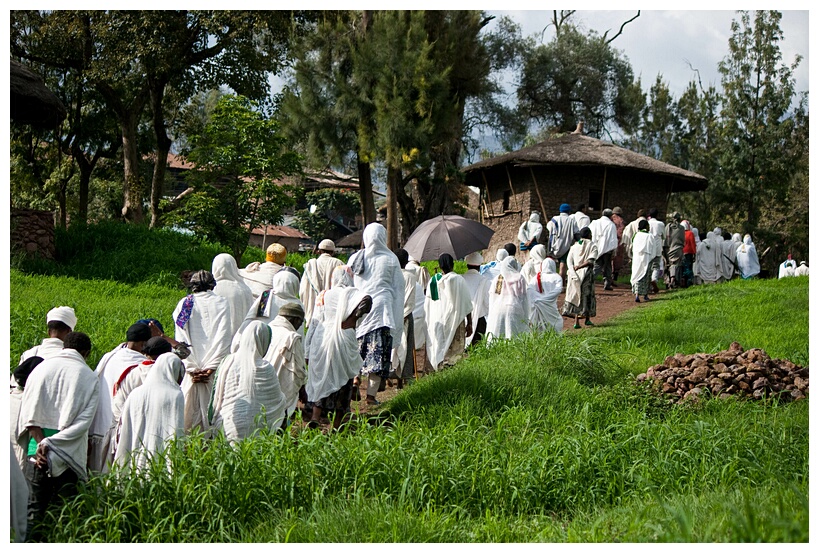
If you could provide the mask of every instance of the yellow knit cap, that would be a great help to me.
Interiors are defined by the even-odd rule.
[[[266,251],[266,262],[273,262],[281,265],[284,264],[286,258],[287,252],[286,248],[282,245],[278,243],[274,243],[269,246]]]

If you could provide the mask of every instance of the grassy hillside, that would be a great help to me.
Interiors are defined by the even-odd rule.
[[[384,423],[359,422],[338,436],[297,429],[287,436],[261,435],[232,448],[222,440],[207,442],[192,436],[172,451],[173,476],[159,463],[149,478],[123,474],[91,480],[86,492],[60,510],[51,511],[52,541],[220,542],[241,541],[341,542],[493,542],[808,541],[808,429],[809,399],[787,404],[735,400],[705,400],[695,405],[671,405],[634,384],[633,376],[675,352],[718,351],[735,341],[802,364],[808,364],[808,278],[736,283],[678,291],[579,335],[530,335],[480,348],[455,368],[421,379],[384,406]],[[57,277],[47,279],[11,272],[12,358],[38,338],[44,303],[78,305],[78,329],[88,332],[103,352],[136,317],[154,313],[165,325],[181,291],[152,284],[131,285]],[[29,324],[27,339],[18,335]]]

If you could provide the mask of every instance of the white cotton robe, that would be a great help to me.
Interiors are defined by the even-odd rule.
[[[722,253],[720,259],[722,276],[727,280],[730,280],[734,275],[736,269],[735,265],[736,261],[736,250],[739,245],[737,241],[732,240],[723,240],[721,245]]]
[[[268,324],[272,331],[271,341],[267,351],[263,357],[272,365],[276,372],[281,390],[285,397],[286,411],[287,418],[293,414],[297,405],[299,388],[306,382],[307,376],[305,365],[305,353],[303,337],[303,333],[296,330],[286,318],[278,316]]]
[[[785,260],[779,267],[778,278],[790,277],[794,276],[796,267],[796,262],[792,260]]]
[[[401,340],[403,331],[404,279],[397,257],[386,246],[386,228],[378,223],[370,223],[364,230],[362,237],[365,248],[352,255],[348,264],[353,270],[355,287],[362,293],[372,297],[372,310],[360,320],[357,326],[356,334],[359,339],[372,331],[384,327],[389,327],[393,343]],[[361,267],[360,273],[356,273],[356,265]]]
[[[123,406],[118,428],[114,459],[116,465],[123,466],[133,463],[139,471],[148,467],[153,457],[162,455],[168,442],[184,435],[184,397],[178,383],[184,372],[183,362],[173,353],[164,353],[158,357],[155,364],[148,366],[149,371],[142,384],[129,395]]]
[[[27,509],[29,498],[29,491],[27,482],[22,470],[16,460],[14,448],[11,448],[10,465],[10,524],[11,528],[14,532],[14,542],[19,543],[25,542],[27,527]]]
[[[553,330],[559,333],[563,331],[563,318],[558,310],[557,299],[563,288],[563,281],[559,274],[556,274],[556,268],[554,260],[550,258],[545,258],[538,265],[536,274],[528,284],[528,295],[531,314],[531,324],[532,328],[540,331]]]
[[[402,316],[404,328],[402,334],[401,340],[393,344],[391,359],[391,371],[400,375],[403,367],[402,363],[406,358],[408,339],[407,333],[408,327],[407,317],[412,314],[415,304],[415,291],[417,283],[412,272],[402,269],[401,271],[404,278],[404,300]]]
[[[523,264],[520,273],[529,285],[540,270],[540,263],[546,258],[547,254],[545,246],[541,244],[539,244],[532,249],[530,253],[530,258]]]
[[[428,286],[425,302],[428,334],[427,349],[427,356],[432,367],[436,368],[442,363],[451,344],[458,328],[472,311],[472,301],[469,289],[463,277],[453,272],[445,274],[437,282],[439,300],[433,300]],[[477,323],[473,318],[473,326]]]
[[[518,231],[518,239],[520,243],[525,244],[531,240],[541,241],[541,236],[543,227],[540,221],[540,217],[538,213],[532,213],[527,221],[521,224]]]
[[[560,258],[568,252],[573,242],[574,233],[579,232],[576,220],[567,213],[562,213],[552,218],[547,224],[547,229],[549,233],[548,244],[547,250],[556,258]]]
[[[598,253],[598,257],[615,250],[618,245],[617,228],[614,222],[607,216],[603,216],[591,222],[589,226],[592,233],[592,239],[596,244]]]
[[[107,472],[111,459],[112,443],[117,421],[114,420],[113,391],[115,385],[125,370],[148,359],[140,352],[128,348],[126,343],[122,343],[102,357],[97,366],[95,372],[101,383],[99,401],[99,406],[93,420],[89,433],[91,441],[88,464],[93,471],[102,472]]]
[[[100,380],[88,366],[80,353],[72,349],[65,349],[60,353],[40,363],[27,379],[18,420],[18,444],[27,449],[30,437],[27,427],[53,428],[59,432],[41,441],[48,447],[47,460],[51,476],[58,476],[68,469],[73,470],[82,481],[87,479],[88,432],[97,409],[101,385]]]
[[[226,437],[233,444],[252,435],[257,429],[266,428],[273,432],[280,427],[285,416],[286,402],[275,368],[262,357],[269,348],[272,332],[269,325],[253,320],[243,332],[239,349],[228,356],[220,366],[217,372],[210,419],[213,431],[223,430]]]
[[[194,302],[190,317],[182,329],[175,323],[175,339],[190,344],[191,353],[183,362],[186,372],[182,385],[182,391],[185,397],[185,429],[187,433],[195,427],[207,430],[207,411],[213,383],[212,377],[206,382],[194,383],[189,376],[193,372],[216,369],[229,351],[231,337],[229,333],[229,310],[227,300],[209,291],[193,293]],[[177,320],[186,298],[182,298],[173,312],[173,320]]]
[[[462,276],[466,283],[469,291],[472,303],[472,312],[473,334],[467,338],[467,343],[473,343],[479,318],[486,318],[488,314],[488,305],[490,280],[480,274],[478,270],[474,269],[468,269]]]
[[[419,283],[415,282],[415,304],[412,312],[413,316],[414,330],[414,343],[416,350],[425,346],[426,342],[427,329],[425,308],[425,298],[424,291]]]
[[[21,355],[19,363],[20,364],[27,359],[34,356],[38,356],[44,359],[44,360],[62,352],[63,348],[63,341],[58,338],[47,338],[43,340],[41,344],[26,351]]]
[[[342,329],[341,325],[353,312],[364,297],[356,288],[344,285],[335,286],[323,293],[323,306],[316,308],[321,310],[321,322],[315,317],[316,326],[309,329],[313,332],[311,337],[309,355],[310,365],[305,389],[309,401],[316,402],[338,391],[352,378],[358,375],[362,365],[355,328]]]
[[[213,293],[226,299],[228,303],[229,333],[232,337],[239,328],[253,301],[253,294],[239,273],[235,259],[230,254],[222,253],[215,257],[212,264],[212,273],[216,283]]]
[[[701,241],[697,248],[697,257],[698,275],[704,283],[714,283],[718,281],[722,278],[722,268],[720,259],[722,254],[721,244],[715,241],[714,232],[710,231],[706,234],[706,239]]]
[[[420,285],[423,291],[425,290],[428,284],[430,277],[429,271],[423,266],[418,263],[418,261],[411,258],[405,267],[406,270],[414,274],[416,280]]]
[[[258,298],[262,292],[273,287],[273,279],[283,266],[273,262],[266,261],[262,263],[256,262],[248,264],[246,268],[238,270],[240,275],[250,289],[254,299]]]
[[[634,236],[632,242],[631,254],[632,262],[632,270],[630,282],[633,288],[638,282],[644,278],[650,266],[652,259],[655,257],[656,245],[654,236],[648,232],[642,232],[638,231]]]
[[[759,274],[760,270],[760,266],[757,252],[754,244],[750,236],[746,234],[743,239],[743,243],[738,248],[736,252],[737,262],[739,268],[740,276],[744,279],[750,278]]]
[[[510,339],[529,330],[529,324],[530,309],[526,281],[519,272],[519,267],[514,257],[508,257],[501,262],[501,274],[492,279],[489,290],[487,325],[487,344],[494,339]]]
[[[317,258],[308,260],[304,267],[304,271],[300,282],[299,293],[300,298],[304,306],[305,314],[305,323],[308,328],[312,317],[315,301],[319,293],[330,288],[332,279],[332,274],[335,268],[343,265],[343,262],[327,253],[323,253]]]

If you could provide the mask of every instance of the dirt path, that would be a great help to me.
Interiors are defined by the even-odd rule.
[[[617,283],[613,290],[604,290],[602,282],[595,282],[595,293],[597,301],[597,315],[591,319],[596,326],[604,326],[607,320],[629,309],[640,308],[650,305],[652,301],[635,303],[630,287],[627,283]],[[363,399],[359,402],[353,402],[351,405],[353,413],[358,412],[360,416],[367,416],[379,410],[379,406],[369,406]],[[383,403],[396,396],[401,390],[389,386],[383,391],[377,393],[376,397],[379,402]],[[573,318],[564,317],[564,333],[582,333],[586,326],[581,323],[582,328],[578,330],[573,329]],[[650,297],[662,301],[668,291],[662,288],[658,296],[650,295]],[[557,303],[558,309],[562,308],[565,293],[561,293],[558,297]],[[329,428],[329,422],[325,418],[322,422],[322,431],[326,432]],[[361,397],[366,398],[366,386],[362,385],[360,389]]]

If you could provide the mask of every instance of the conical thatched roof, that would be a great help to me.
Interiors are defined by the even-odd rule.
[[[53,128],[66,117],[66,108],[58,97],[46,87],[41,78],[20,63],[10,59],[10,115],[13,122],[20,124],[28,124],[39,128],[48,129]]]
[[[468,174],[473,171],[509,164],[520,166],[546,166],[550,165],[573,166],[593,166],[622,168],[670,176],[687,182],[689,190],[704,190],[707,185],[707,179],[701,175],[674,166],[601,140],[578,134],[565,134],[522,149],[475,163],[462,169]]]

